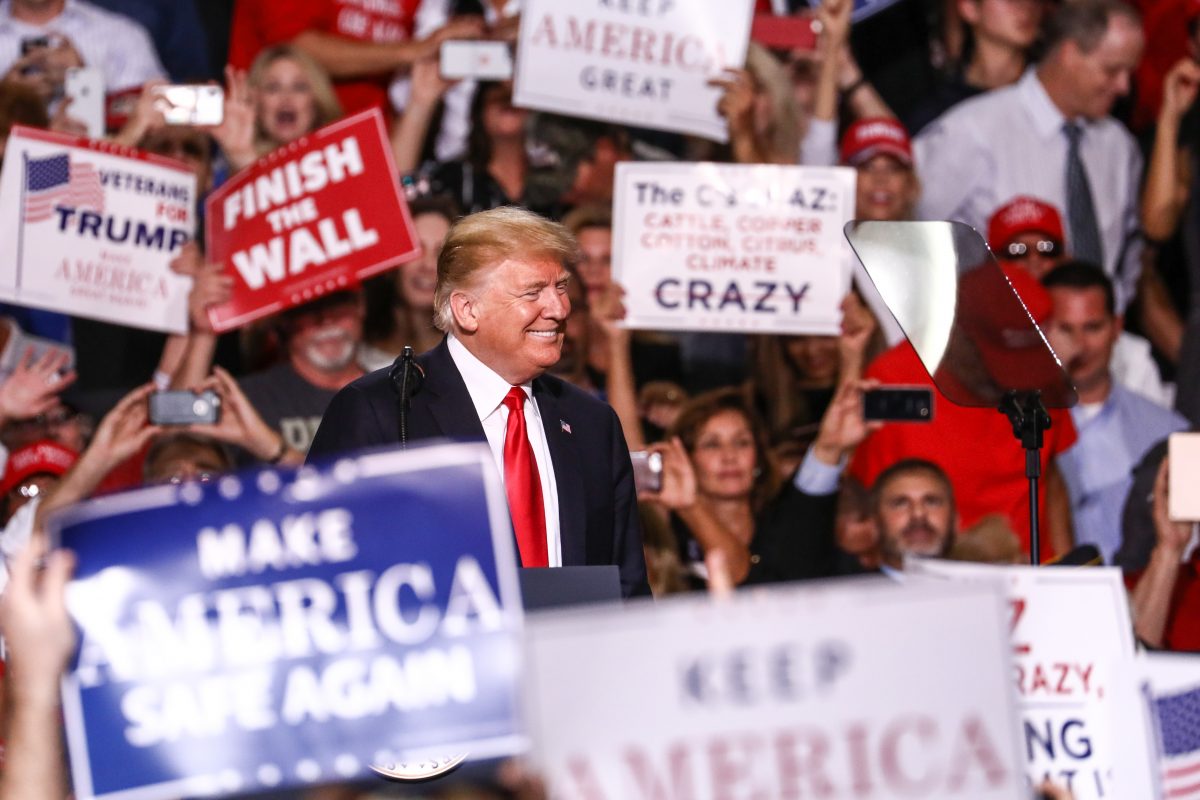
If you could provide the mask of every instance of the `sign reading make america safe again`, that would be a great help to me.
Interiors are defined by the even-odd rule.
[[[62,685],[73,787],[79,798],[155,798],[293,790],[309,784],[363,779],[374,764],[388,770],[404,763],[468,753],[473,759],[507,755],[524,747],[515,723],[521,614],[511,531],[504,494],[486,446],[469,444],[374,452],[295,474],[268,469],[226,476],[213,483],[155,487],[98,499],[70,510],[55,522],[63,545],[76,552],[79,566],[67,600],[81,633],[81,648]]]

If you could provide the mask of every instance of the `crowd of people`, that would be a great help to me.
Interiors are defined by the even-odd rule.
[[[116,143],[181,160],[196,176],[201,198],[257,159],[353,112],[381,107],[421,248],[421,256],[367,281],[227,334],[213,332],[207,309],[228,299],[233,279],[204,256],[201,235],[178,254],[171,268],[192,278],[188,333],[177,336],[7,304],[0,309],[4,330],[59,345],[24,354],[0,383],[0,441],[4,448],[0,552],[30,593],[21,554],[49,512],[101,493],[158,482],[204,481],[244,465],[302,463],[331,401],[345,385],[392,363],[406,344],[420,354],[438,346],[451,324],[440,316],[441,248],[456,221],[467,214],[516,204],[563,223],[579,246],[570,264],[561,356],[551,372],[612,406],[629,449],[661,458],[661,485],[637,492],[649,584],[656,596],[705,588],[714,553],[737,585],[901,570],[906,554],[1021,564],[1031,548],[1025,459],[1007,420],[993,409],[960,407],[937,394],[932,422],[865,421],[863,393],[886,385],[934,386],[869,281],[857,278],[844,301],[840,336],[630,330],[622,325],[624,291],[612,269],[615,165],[632,159],[847,166],[857,172],[856,220],[959,220],[980,231],[1079,393],[1076,407],[1053,410],[1041,457],[1042,561],[1087,544],[1126,573],[1138,638],[1150,648],[1200,651],[1200,558],[1194,526],[1167,516],[1166,438],[1200,424],[1200,1],[1185,0],[1178,25],[1148,53],[1142,13],[1126,0],[901,0],[874,19],[851,25],[852,0],[793,9],[820,22],[815,46],[775,51],[751,42],[747,60],[714,77],[729,144],[516,107],[510,81],[445,80],[438,69],[439,46],[450,39],[490,39],[518,46],[520,0],[301,1],[235,0],[226,67],[210,75],[204,28],[190,1],[1,0],[0,10],[0,160],[14,124],[80,134],[63,82],[72,67],[97,67],[125,112],[107,135]],[[154,87],[219,79],[226,93],[220,125],[167,125]],[[219,421],[180,428],[151,424],[146,399],[160,389],[213,390],[223,402]],[[61,584],[63,561],[53,561],[46,580]]]

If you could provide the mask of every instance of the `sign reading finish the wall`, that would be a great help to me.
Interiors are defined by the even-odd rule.
[[[235,280],[232,300],[209,310],[212,324],[218,332],[236,328],[251,321],[311,301],[326,293],[351,287],[367,277],[416,257],[421,251],[402,195],[380,112],[372,110],[340,120],[271,153],[237,175],[209,197],[206,206],[206,237],[209,259],[223,263]]]

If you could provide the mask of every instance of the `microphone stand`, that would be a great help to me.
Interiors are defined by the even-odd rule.
[[[415,392],[419,390],[422,377],[420,367],[415,364],[413,347],[409,345],[405,345],[400,356],[395,360],[389,374],[391,380],[398,393],[398,416],[399,438],[402,450],[407,450],[408,433],[407,428],[409,399]]]
[[[1040,450],[1043,445],[1044,432],[1051,427],[1051,419],[1042,402],[1040,390],[1022,391],[1008,390],[1000,401],[998,410],[1007,416],[1012,426],[1014,435],[1025,449],[1026,459],[1025,473],[1029,483],[1030,537],[1030,562],[1032,566],[1038,566],[1040,553],[1039,530],[1039,506],[1038,481],[1041,473]]]

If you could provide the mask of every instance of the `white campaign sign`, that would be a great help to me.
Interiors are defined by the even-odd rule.
[[[1120,692],[1120,664],[1133,655],[1133,638],[1126,594],[1119,569],[994,566],[919,559],[910,559],[905,566],[906,575],[1003,586],[1008,593],[1015,680],[1022,715],[1021,744],[1029,777],[1034,784],[1048,778],[1071,789],[1075,800],[1089,800],[1127,796],[1112,792],[1113,769],[1117,750],[1129,744],[1115,726],[1115,699]]]
[[[746,58],[754,0],[524,0],[514,84],[514,103],[522,107],[702,136],[723,142],[727,139],[726,123],[716,109],[722,90],[707,83],[728,67],[742,67]]]
[[[178,333],[187,331],[187,299],[192,279],[174,274],[167,266],[182,245],[192,239],[195,231],[196,177],[178,162],[82,138],[16,126],[7,142],[0,190],[0,300],[139,328]]]
[[[616,167],[613,251],[614,279],[625,288],[626,325],[633,328],[837,335],[841,327],[840,305],[849,285],[850,251],[841,229],[854,214],[856,173],[853,169],[752,165],[640,163],[625,162]]]
[[[1018,757],[1005,614],[1001,593],[994,587],[935,585],[904,587],[882,579],[863,579],[803,587],[774,587],[716,602],[702,596],[614,608],[553,612],[527,617],[527,710],[534,762],[548,781],[551,797],[608,800],[859,797],[886,800],[1028,798]]]

